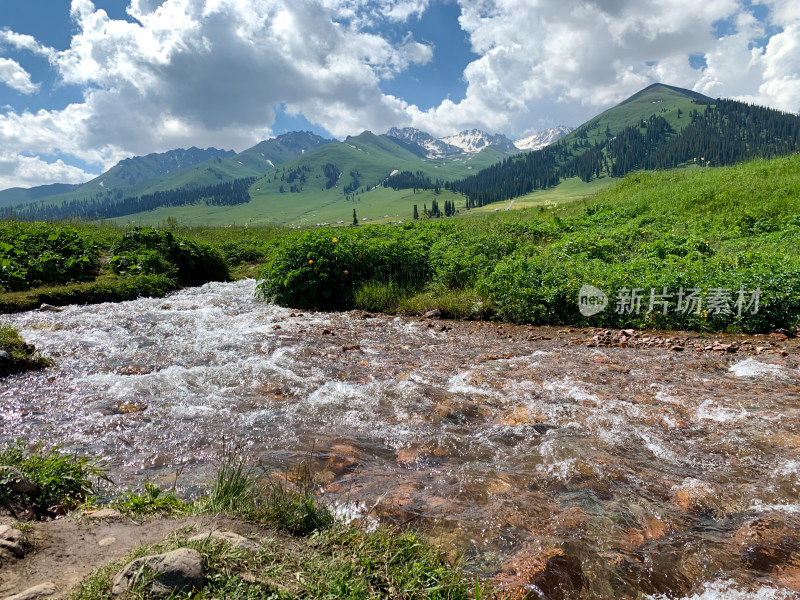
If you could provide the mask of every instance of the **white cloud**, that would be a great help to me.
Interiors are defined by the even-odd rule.
[[[0,47],[9,47],[18,50],[25,50],[34,54],[50,59],[54,58],[56,54],[55,50],[39,43],[33,36],[16,33],[12,31],[5,29],[0,31]]]
[[[32,82],[30,74],[21,67],[16,61],[6,58],[0,57],[0,83],[4,84],[13,89],[23,94],[32,94],[38,92],[39,86]]]
[[[471,126],[499,130],[510,134],[560,124],[576,125],[651,83],[660,82],[692,89],[711,95],[755,101],[792,112],[800,109],[800,28],[796,0],[766,0],[771,10],[766,24],[758,22],[744,3],[736,0],[715,0],[699,3],[694,0],[598,0],[591,2],[573,0],[460,0],[462,28],[469,34],[473,51],[481,56],[465,68],[466,97],[457,104],[445,99],[439,106],[426,112],[410,109],[414,125],[441,135]],[[717,21],[731,21],[736,32],[718,39],[713,33]],[[700,72],[689,65],[689,55],[704,55],[708,66]],[[764,46],[767,24],[784,29]]]
[[[82,183],[94,177],[81,169],[65,164],[60,158],[54,162],[47,162],[38,157],[23,156],[7,152],[0,152],[0,190],[15,187],[30,187],[50,183]]]
[[[762,0],[769,11],[765,22],[756,21],[744,0],[590,0],[460,0],[460,24],[478,58],[465,67],[466,96],[459,103],[446,99],[426,112],[380,88],[388,79],[435,59],[436,49],[408,35],[401,39],[403,22],[425,16],[428,0],[129,0],[129,20],[114,20],[88,0],[71,0],[74,36],[67,50],[57,51],[24,34],[0,30],[0,48],[29,52],[48,61],[62,83],[83,89],[83,101],[56,110],[0,112],[0,148],[34,156],[72,155],[93,166],[107,168],[127,156],[191,145],[243,149],[270,135],[278,105],[291,114],[300,114],[339,137],[369,129],[379,133],[393,126],[413,125],[442,136],[473,126],[514,136],[558,124],[575,125],[657,80],[718,96],[741,98],[793,111],[800,109],[800,16],[795,0]],[[0,61],[0,81],[31,94],[36,85],[16,61]],[[719,40],[713,32],[718,21],[731,22],[731,30]],[[706,67],[698,70],[690,67],[689,55],[705,56]]]

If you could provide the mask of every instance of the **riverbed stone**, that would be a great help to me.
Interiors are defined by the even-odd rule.
[[[122,517],[121,513],[113,509],[107,508],[88,513],[84,516],[94,520],[111,519],[118,519]]]
[[[228,531],[209,530],[189,538],[189,541],[198,542],[203,542],[209,540],[222,540],[237,548],[251,552],[259,552],[262,548],[256,543],[236,533]]]
[[[720,498],[719,490],[712,484],[693,478],[687,478],[679,485],[673,486],[671,490],[674,504],[682,510],[688,513],[695,514],[705,514],[714,513],[719,508]]]
[[[148,594],[154,597],[166,597],[175,592],[184,592],[199,591],[204,586],[203,565],[203,559],[201,554],[194,549],[180,548],[163,554],[140,557],[127,565],[114,576],[111,593],[116,596],[123,594],[136,584],[145,571],[152,580],[147,587]]]
[[[37,600],[50,597],[58,593],[58,587],[53,582],[46,582],[27,589],[20,593],[8,597],[4,600]]]
[[[359,449],[352,445],[347,443],[339,443],[332,446],[329,452],[329,458],[325,470],[332,472],[334,475],[339,476],[345,473],[355,470],[362,462],[363,458],[363,454]]]
[[[498,579],[511,587],[510,599],[525,600],[542,597],[554,600],[576,597],[588,584],[580,559],[566,554],[560,549],[550,549],[526,548],[519,553],[506,566]],[[541,594],[531,595],[530,590],[536,590]]]
[[[797,560],[800,556],[800,519],[782,514],[776,513],[764,515],[746,522],[735,534],[735,539],[742,550],[742,561],[751,568],[760,571],[770,572],[790,563],[797,564]]]
[[[0,477],[6,480],[6,484],[12,491],[32,497],[38,496],[40,488],[25,478],[19,469],[9,466],[0,465]]]

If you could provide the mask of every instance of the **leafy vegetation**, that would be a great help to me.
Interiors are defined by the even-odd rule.
[[[96,484],[101,480],[107,480],[106,471],[102,463],[90,458],[61,452],[58,447],[46,450],[41,445],[28,449],[18,440],[16,443],[7,444],[0,451],[0,465],[17,469],[19,474],[0,468],[0,501],[9,503],[14,493],[8,484],[19,475],[37,487],[38,491],[32,498],[39,515],[47,514],[49,508],[55,505],[63,505],[73,508],[91,498],[94,492]]]
[[[68,225],[55,226],[41,223],[22,223],[15,220],[3,224],[0,228],[0,287],[9,290],[20,290],[39,285],[92,279],[97,274],[99,265],[99,254],[97,245],[90,239],[83,236],[74,228]]]
[[[173,490],[166,493],[159,486],[151,482],[145,482],[141,491],[128,491],[124,492],[112,501],[110,506],[122,513],[138,518],[156,515],[170,515],[174,516],[188,512],[190,507],[176,496]]]
[[[133,273],[137,275],[145,274],[168,275],[184,285],[198,285],[211,281],[227,280],[229,276],[228,266],[219,251],[205,244],[177,237],[169,231],[137,227],[122,236],[112,247],[111,268],[117,274]]]
[[[203,241],[175,235],[171,231],[148,228],[135,228],[129,231],[108,227],[4,221],[0,223],[0,288],[6,292],[0,296],[0,311],[9,312],[35,308],[44,303],[56,305],[128,300],[143,296],[161,296],[182,286],[197,285],[216,280],[227,280],[230,276],[224,253]],[[250,237],[246,251],[237,241],[231,240],[228,252],[239,252],[239,261],[255,257],[257,237]]]
[[[588,325],[760,332],[797,326],[800,315],[800,220],[800,156],[725,168],[687,172],[635,173],[594,197],[591,204],[580,202],[558,211],[522,211],[500,214],[485,220],[409,223],[394,227],[377,227],[341,230],[323,229],[289,236],[279,241],[260,278],[259,293],[282,304],[301,307],[380,309],[413,305],[412,298],[446,296],[462,289],[482,311],[491,308],[497,318],[522,323]],[[610,306],[600,314],[585,316],[579,312],[579,291],[588,284],[605,292]]]

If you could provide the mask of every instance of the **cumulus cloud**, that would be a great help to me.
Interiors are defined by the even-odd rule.
[[[39,86],[32,82],[30,74],[21,67],[16,61],[6,58],[0,57],[0,83],[4,84],[13,89],[23,94],[32,94],[38,92]]]
[[[799,15],[794,0],[765,0],[769,10],[766,22],[757,21],[747,4],[738,0],[713,0],[699,4],[693,0],[595,0],[460,0],[462,28],[468,33],[473,51],[481,56],[465,68],[466,97],[457,104],[447,100],[429,111],[409,110],[415,125],[443,135],[465,127],[482,127],[517,135],[561,123],[576,125],[651,83],[660,82],[700,91],[715,97],[730,97],[757,102],[792,112],[800,109],[800,47]],[[690,67],[689,55],[703,55],[707,65],[701,70]],[[722,37],[714,34],[720,22],[730,23],[732,31]],[[765,44],[768,25],[782,29]]]
[[[800,23],[795,0],[763,0],[767,18],[755,19],[752,4],[743,0],[529,0],[459,0],[459,22],[477,58],[464,67],[465,98],[456,102],[449,99],[426,111],[400,97],[384,93],[381,86],[399,74],[436,59],[436,48],[401,31],[406,20],[424,18],[430,0],[128,0],[128,20],[113,19],[89,0],[71,0],[74,33],[69,49],[58,51],[40,44],[35,38],[7,30],[0,31],[0,48],[24,51],[45,59],[56,73],[59,85],[76,86],[83,92],[83,101],[55,110],[0,112],[0,147],[31,156],[72,155],[101,170],[127,156],[191,145],[243,149],[271,135],[278,105],[291,115],[301,114],[340,138],[367,129],[380,133],[393,126],[413,125],[442,136],[473,127],[519,136],[557,124],[575,125],[657,80],[715,96],[739,98],[796,112],[800,107]],[[18,63],[6,58],[0,64],[0,81],[28,94],[36,91],[36,85]],[[704,67],[694,68],[688,57],[704,57]]]
[[[61,159],[52,162],[48,162],[38,157],[33,157],[4,152],[0,152],[0,190],[15,187],[28,187],[50,183],[82,183],[94,177],[79,168],[65,164]]]
[[[33,38],[8,31],[1,32],[0,43],[46,55],[63,84],[83,88],[85,101],[57,110],[0,114],[0,143],[32,153],[65,153],[107,168],[122,157],[188,145],[211,145],[243,149],[271,135],[276,106],[284,105],[290,113],[301,113],[340,137],[368,128],[383,131],[406,105],[381,93],[380,82],[432,58],[432,49],[408,36],[396,43],[362,27],[378,18],[380,3],[351,2],[340,5],[320,0],[132,0],[128,8],[131,20],[114,20],[88,0],[72,0],[71,15],[77,31],[68,50],[57,52],[42,46]],[[396,21],[423,10],[427,2],[394,0],[386,18]]]

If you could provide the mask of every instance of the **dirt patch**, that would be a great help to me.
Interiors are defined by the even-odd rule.
[[[0,570],[0,598],[4,598],[45,582],[55,583],[59,593],[53,598],[63,598],[78,584],[95,569],[125,556],[137,547],[161,541],[170,534],[183,528],[192,528],[198,531],[213,529],[222,529],[246,535],[254,532],[258,527],[248,523],[215,516],[198,516],[182,518],[154,518],[138,521],[127,518],[93,520],[82,516],[69,516],[52,521],[28,523],[24,526],[28,552],[24,557],[3,561]],[[4,518],[0,523],[12,525],[13,521]]]

